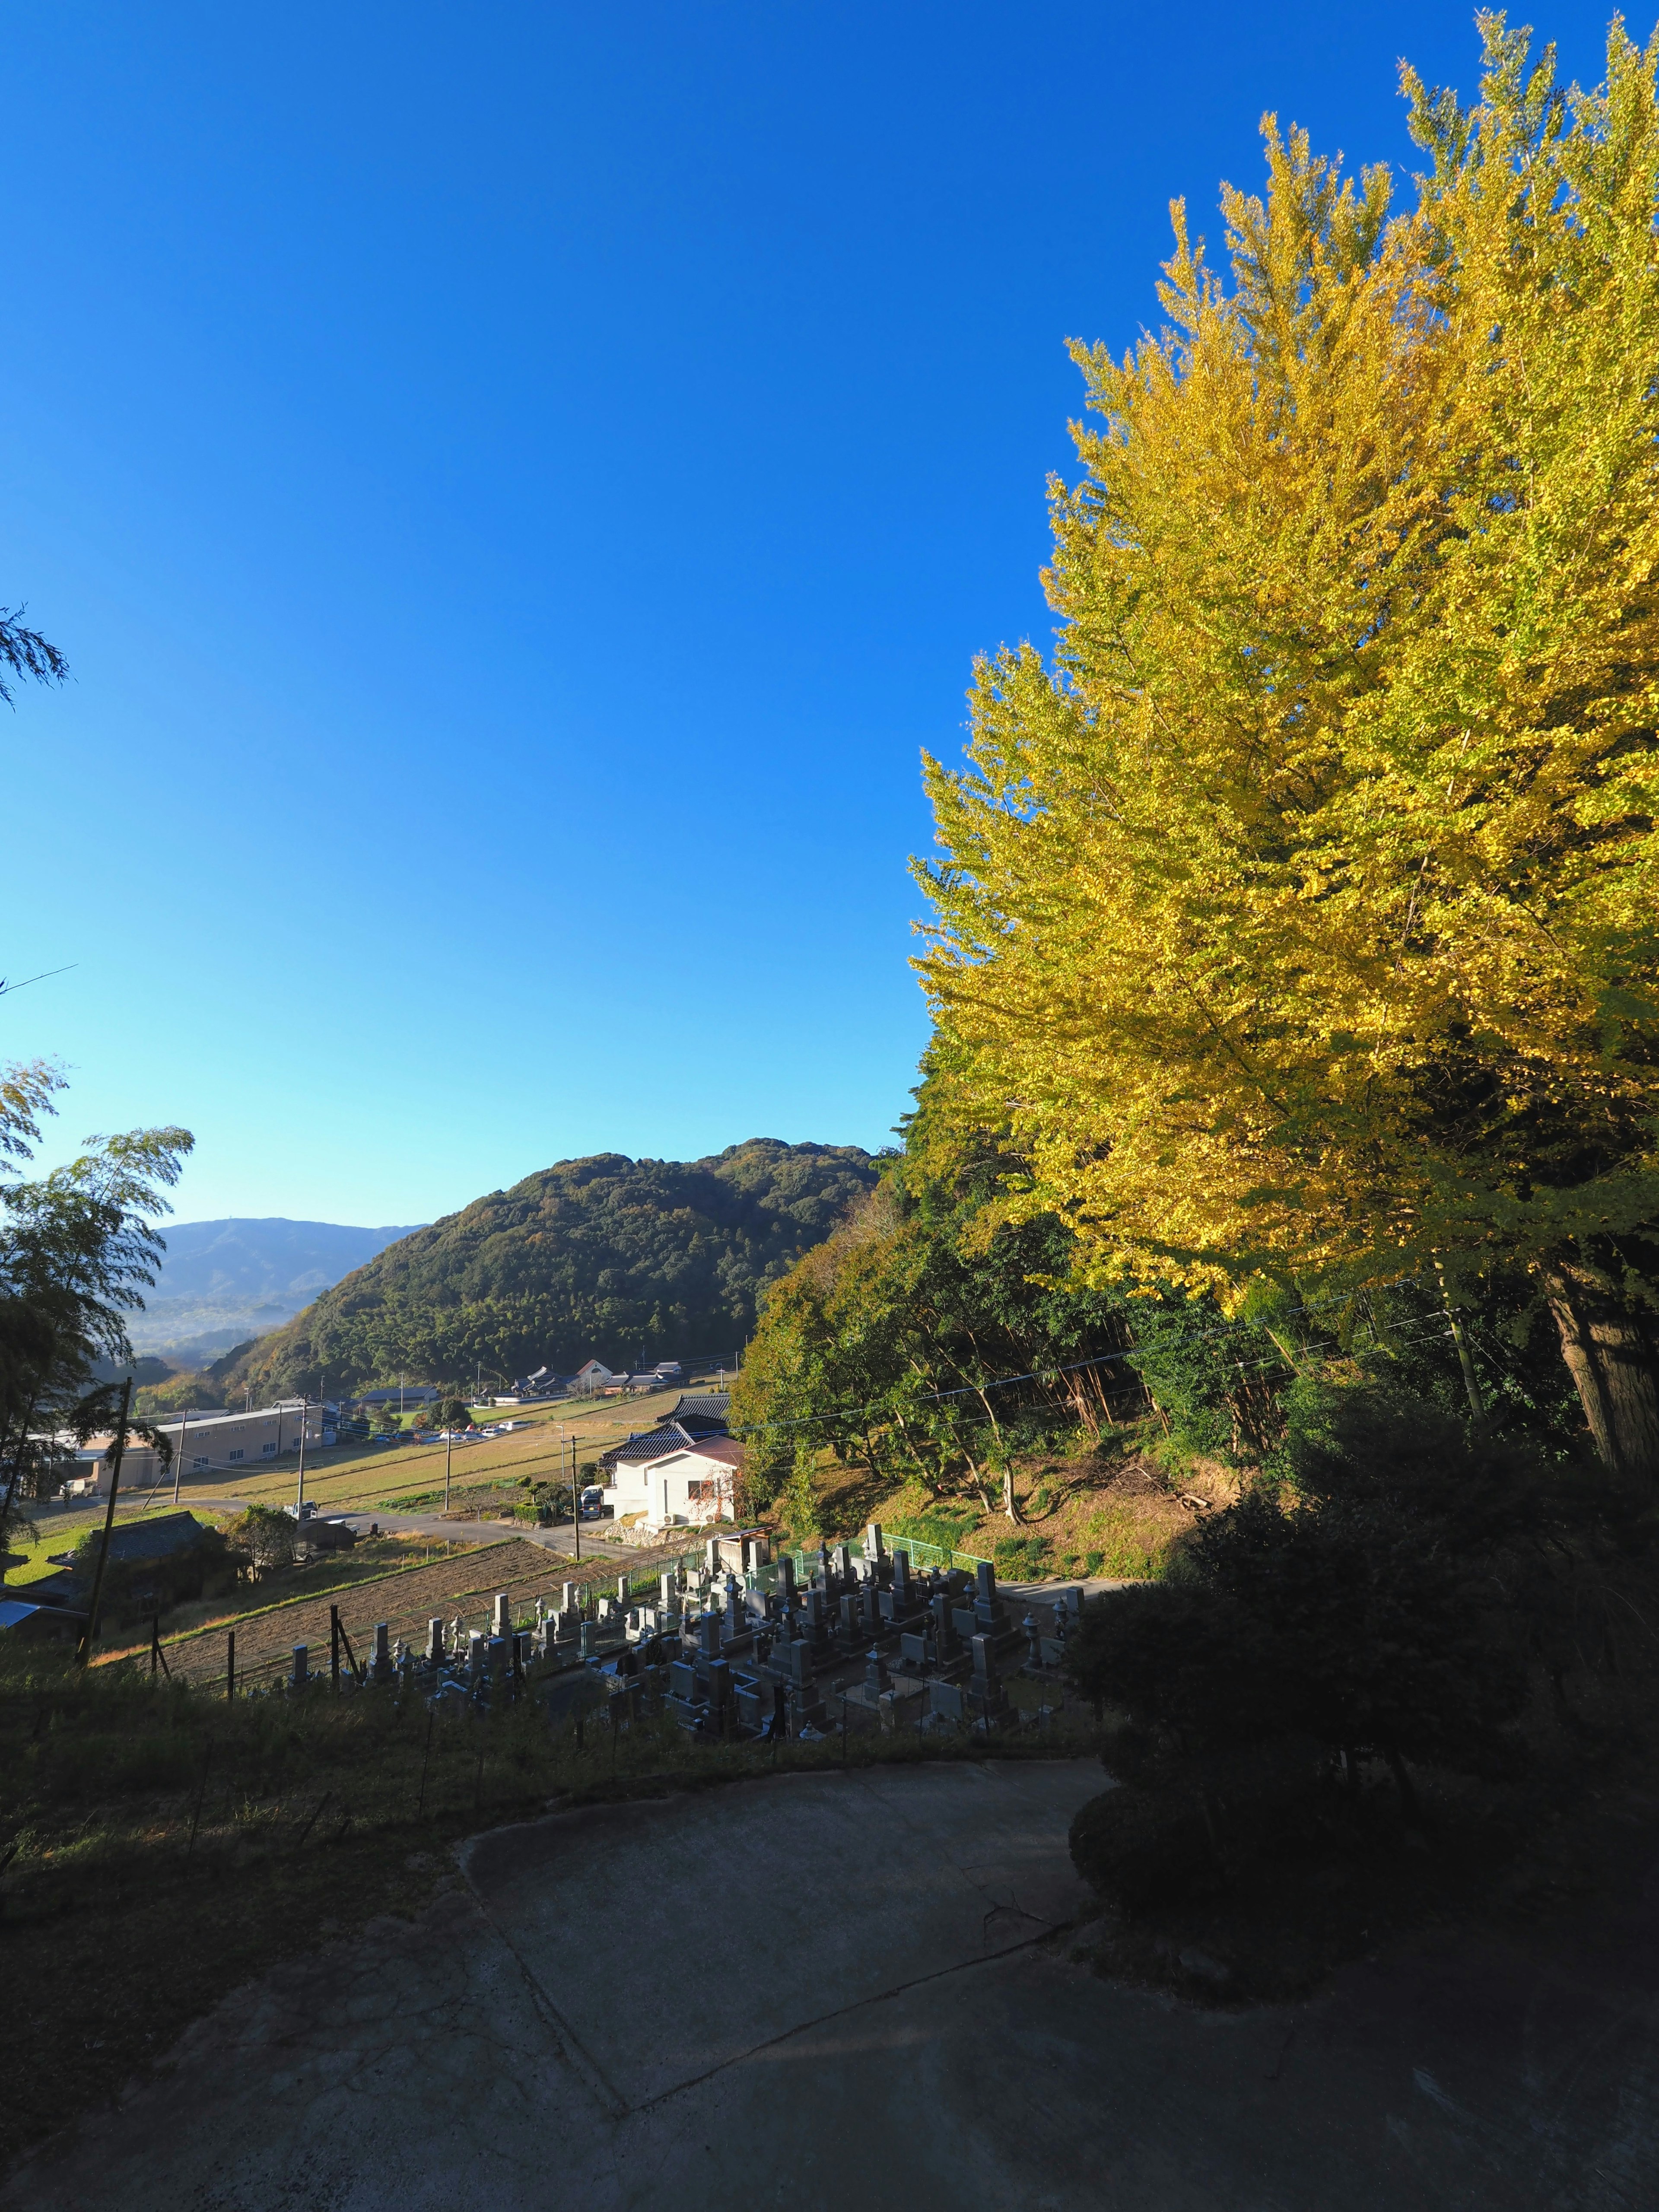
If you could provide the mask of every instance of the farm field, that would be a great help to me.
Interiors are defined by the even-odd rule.
[[[652,1428],[665,1417],[681,1394],[678,1388],[632,1399],[563,1401],[553,1407],[502,1413],[516,1423],[512,1434],[455,1445],[452,1464],[454,1488],[499,1476],[510,1484],[526,1475],[540,1480],[557,1477],[562,1439],[575,1439],[579,1467],[634,1431]],[[325,1512],[397,1508],[404,1497],[428,1496],[442,1487],[445,1446],[410,1443],[307,1453],[306,1497]],[[297,1457],[290,1452],[274,1464],[181,1474],[179,1503],[233,1498],[245,1503],[282,1504],[294,1500],[297,1481]],[[154,1496],[172,1501],[171,1480]],[[153,1495],[142,1491],[132,1493],[136,1505]]]
[[[556,1476],[562,1441],[575,1440],[579,1466],[635,1431],[651,1428],[664,1418],[681,1394],[677,1389],[630,1400],[579,1401],[503,1414],[516,1423],[512,1434],[454,1446],[453,1479],[471,1483],[487,1474]],[[307,1495],[325,1510],[391,1504],[403,1492],[428,1492],[442,1483],[445,1446],[413,1443],[322,1454],[307,1460]],[[237,1480],[234,1493],[252,1502],[283,1502],[294,1492],[296,1463],[291,1457],[284,1466]],[[228,1475],[221,1469],[198,1479],[209,1489],[225,1490]]]
[[[423,1645],[431,1617],[461,1618],[465,1628],[489,1628],[495,1593],[507,1591],[516,1624],[532,1619],[538,1596],[553,1602],[565,1580],[613,1589],[619,1568],[616,1559],[573,1561],[521,1539],[504,1538],[343,1589],[298,1595],[261,1613],[223,1618],[161,1643],[173,1679],[204,1684],[224,1680],[227,1630],[234,1628],[238,1684],[263,1685],[289,1663],[295,1644],[307,1644],[313,1667],[328,1667],[331,1605],[337,1605],[360,1662],[372,1647],[374,1623],[386,1620],[393,1638]],[[630,1572],[650,1566],[654,1558],[678,1558],[689,1548],[685,1538],[662,1554],[641,1553],[623,1563]],[[143,1643],[130,1652],[111,1651],[94,1662],[100,1667],[148,1650]]]

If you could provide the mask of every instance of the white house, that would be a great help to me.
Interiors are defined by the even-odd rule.
[[[735,1517],[734,1499],[735,1480],[743,1459],[743,1446],[728,1437],[711,1437],[668,1449],[655,1458],[635,1461],[618,1460],[613,1468],[614,1519],[620,1523],[626,1516],[654,1526],[693,1525]]]
[[[613,1371],[596,1358],[590,1358],[575,1375],[571,1384],[572,1390],[583,1393],[600,1391],[613,1380]]]

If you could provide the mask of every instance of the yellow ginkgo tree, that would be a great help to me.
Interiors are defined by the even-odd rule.
[[[1239,1297],[1255,1279],[1381,1283],[1439,1267],[1453,1285],[1496,1263],[1531,1268],[1550,1302],[1595,1439],[1614,1468],[1659,1480],[1659,40],[1644,53],[1613,24],[1601,91],[1559,89],[1553,59],[1488,15],[1481,99],[1471,108],[1404,72],[1413,132],[1429,165],[1401,212],[1380,168],[1352,182],[1268,119],[1266,199],[1224,191],[1231,274],[1209,268],[1179,209],[1162,295],[1169,326],[1123,358],[1076,346],[1098,423],[1077,430],[1082,481],[1054,487],[1050,600],[1063,620],[1052,665],[1027,647],[980,665],[967,768],[926,767],[943,859],[923,870],[935,906],[922,968],[937,1015],[994,1120],[1012,1115],[1032,1172],[1010,1208],[1055,1207],[1075,1226],[1090,1273],[1177,1279]]]

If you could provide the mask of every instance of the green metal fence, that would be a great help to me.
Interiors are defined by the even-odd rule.
[[[906,1536],[890,1536],[884,1531],[884,1547],[890,1553],[901,1549],[908,1553],[913,1571],[960,1569],[972,1574],[980,1565],[994,1564],[976,1555],[938,1546]],[[798,1579],[807,1583],[818,1566],[818,1550],[799,1549],[792,1554]],[[862,1540],[851,1543],[847,1547],[855,1559],[863,1559],[866,1551]]]

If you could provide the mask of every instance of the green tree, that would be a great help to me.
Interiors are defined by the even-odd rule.
[[[1102,347],[1075,349],[1100,426],[1078,433],[1083,480],[1055,489],[1049,595],[1065,625],[1053,668],[1026,647],[981,665],[968,769],[927,769],[943,863],[926,872],[936,912],[924,975],[959,1070],[994,1120],[1008,1110],[1030,1173],[1008,1194],[1010,1217],[1057,1212],[1075,1233],[1087,1275],[1212,1289],[1231,1309],[1252,1285],[1382,1284],[1443,1271],[1454,1304],[1488,1270],[1522,1270],[1547,1295],[1589,1427],[1610,1468],[1659,1479],[1659,1340],[1654,1289],[1659,1030],[1659,563],[1656,62],[1613,27],[1603,90],[1567,96],[1498,16],[1482,16],[1486,73],[1474,107],[1404,73],[1412,130],[1429,163],[1411,209],[1394,214],[1383,170],[1352,183],[1269,122],[1266,199],[1225,190],[1231,281],[1189,240],[1182,210],[1162,295],[1170,326],[1121,362]]]
[[[167,1127],[97,1140],[88,1151],[42,1177],[0,1182],[0,1438],[3,1439],[5,1487],[0,1497],[0,1543],[19,1495],[29,1492],[40,1432],[76,1425],[95,1400],[85,1396],[93,1370],[100,1358],[127,1364],[132,1357],[125,1322],[151,1284],[162,1243],[153,1219],[168,1210],[165,1193],[175,1184],[193,1140],[185,1130]],[[39,1137],[33,1115],[48,1109],[58,1078],[36,1072],[30,1109],[4,1128],[15,1167]]]
[[[299,1526],[291,1516],[278,1509],[253,1504],[226,1526],[222,1533],[229,1554],[247,1565],[250,1579],[257,1583],[260,1573],[293,1565]]]

